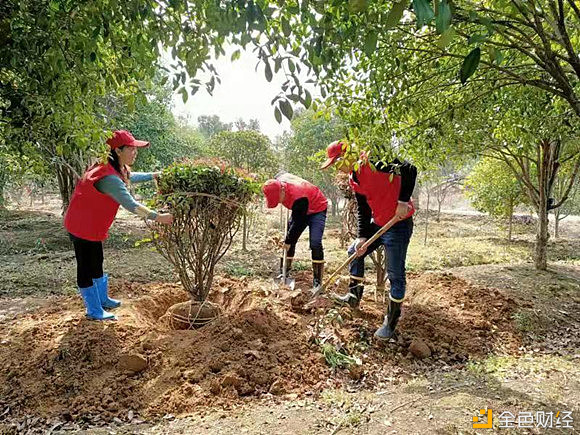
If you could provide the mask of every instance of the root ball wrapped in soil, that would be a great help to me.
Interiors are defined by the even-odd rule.
[[[171,329],[176,330],[181,330],[198,328],[212,321],[218,317],[220,313],[218,306],[207,301],[202,303],[195,301],[187,301],[185,302],[178,303],[170,307],[162,318],[162,319],[166,321]]]

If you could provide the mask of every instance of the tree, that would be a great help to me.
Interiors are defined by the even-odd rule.
[[[566,194],[566,190],[570,184],[570,178],[573,174],[571,165],[567,165],[559,170],[557,178],[554,184],[553,195],[556,203],[561,203],[560,207],[553,208],[554,218],[554,237],[559,239],[559,225],[562,220],[571,215],[580,215],[580,183],[572,184],[572,188],[569,193],[567,199],[563,202],[559,200]]]
[[[534,260],[537,269],[545,270],[547,266],[548,218],[549,199],[553,194],[554,185],[561,165],[571,165],[571,173],[562,195],[552,207],[560,207],[566,200],[578,177],[580,170],[580,147],[578,136],[579,119],[560,101],[547,98],[547,93],[531,88],[508,88],[496,93],[493,99],[481,102],[471,110],[461,112],[461,127],[454,129],[460,133],[463,152],[476,152],[504,161],[508,166],[523,188],[527,198],[527,202],[533,206],[538,216]],[[445,130],[447,134],[454,135],[450,130]]]
[[[276,169],[277,161],[272,148],[272,145],[268,137],[254,130],[245,130],[241,131],[223,131],[213,136],[209,143],[207,152],[214,157],[218,157],[228,162],[234,166],[259,175],[264,176],[268,173]]]
[[[185,157],[190,158],[200,157],[203,147],[204,138],[199,132],[192,128],[178,123],[171,111],[171,100],[172,90],[166,85],[162,85],[163,76],[159,75],[152,84],[145,101],[137,103],[135,111],[130,111],[123,101],[112,97],[106,104],[111,129],[125,129],[131,131],[134,136],[149,141],[151,146],[140,151],[139,156],[134,169],[148,171],[157,170]]]
[[[231,131],[232,127],[232,123],[225,123],[221,121],[218,115],[203,115],[198,117],[198,129],[201,134],[207,139],[211,138],[214,135],[223,131]]]
[[[367,113],[367,126],[386,117],[386,113],[380,111],[390,102],[401,97],[423,100],[431,95],[436,98],[446,91],[461,91],[465,83],[473,83],[465,90],[472,91],[470,99],[482,98],[477,85],[483,82],[492,83],[498,88],[505,86],[533,86],[565,101],[576,115],[580,117],[580,104],[576,88],[580,75],[580,61],[575,47],[580,35],[580,9],[573,0],[536,0],[531,2],[495,0],[480,2],[437,0],[433,6],[429,0],[413,0],[411,14],[404,14],[410,2],[398,1],[394,3],[357,1],[347,2],[309,2],[297,7],[294,2],[287,2],[277,11],[278,17],[267,21],[268,44],[260,48],[275,62],[276,70],[283,64],[291,72],[290,85],[297,81],[298,72],[291,65],[297,61],[308,66],[324,87],[322,96],[330,95],[335,105],[346,108],[356,99],[365,99],[374,110]],[[288,100],[308,103],[308,95],[301,86],[288,86],[296,95],[281,96],[278,101],[280,110],[286,115],[291,111],[282,104]],[[425,67],[432,65],[438,70],[425,73]],[[450,105],[441,100],[441,110],[448,110]],[[414,80],[413,72],[423,76],[421,81]],[[423,67],[412,69],[417,63]]]
[[[251,119],[247,122],[241,118],[239,118],[234,122],[234,126],[235,126],[237,131],[249,130],[260,131],[260,125],[258,120],[256,119]]]
[[[139,101],[144,104],[149,83],[157,74],[162,47],[170,47],[174,62],[169,65],[173,90],[180,92],[184,100],[204,84],[195,76],[199,70],[209,74],[205,87],[210,93],[219,79],[217,72],[208,60],[211,49],[217,55],[224,54],[223,46],[228,35],[251,34],[264,27],[264,18],[259,6],[231,5],[223,9],[215,3],[197,2],[160,2],[156,0],[111,2],[100,0],[88,2],[5,0],[0,7],[0,117],[7,126],[3,134],[13,152],[25,148],[42,156],[52,166],[57,177],[64,207],[66,207],[75,182],[91,158],[103,151],[107,133],[107,122],[99,105],[104,95],[114,95],[125,101],[131,112]],[[247,35],[243,42],[238,36],[234,42],[246,46],[252,39]]]
[[[235,169],[219,162],[205,161],[184,161],[164,169],[159,180],[159,192],[155,199],[155,207],[167,209],[174,215],[173,225],[152,224],[152,240],[159,251],[175,268],[185,289],[191,296],[191,301],[184,306],[180,305],[172,310],[172,316],[187,328],[200,325],[199,317],[204,317],[204,307],[213,281],[215,266],[229,248],[240,226],[245,206],[249,204],[259,189],[259,185]],[[211,310],[207,315],[216,315],[215,310]]]
[[[264,180],[267,176],[275,171],[278,165],[278,162],[274,154],[271,143],[267,136],[253,130],[232,131],[223,131],[214,135],[209,142],[207,153],[211,156],[217,157],[229,163],[233,166],[255,174],[258,179]],[[247,249],[247,240],[249,236],[249,231],[252,225],[248,225],[248,215],[244,214],[243,218],[242,247],[243,251]]]
[[[465,182],[466,193],[472,204],[477,210],[488,213],[494,217],[508,219],[508,241],[512,240],[512,225],[514,209],[525,201],[526,197],[521,185],[508,165],[504,162],[500,160],[488,158],[484,158],[475,165]]]
[[[340,190],[335,183],[333,170],[323,171],[319,169],[320,163],[326,158],[325,149],[332,142],[343,138],[346,132],[346,127],[340,119],[332,116],[330,111],[318,113],[311,110],[307,110],[297,113],[291,122],[291,133],[281,139],[283,160],[285,164],[285,169],[311,182],[319,187],[332,202],[332,216],[336,215],[338,208],[338,204],[342,196]]]

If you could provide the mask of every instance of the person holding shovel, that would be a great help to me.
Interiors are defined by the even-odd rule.
[[[322,241],[325,226],[327,210],[327,199],[318,187],[299,177],[286,172],[281,172],[272,179],[265,182],[262,189],[265,196],[268,208],[274,208],[280,203],[288,209],[292,210],[291,217],[285,237],[284,246],[286,257],[286,278],[291,268],[297,241],[305,229],[309,228],[310,245],[313,274],[313,288],[319,287],[322,283],[324,264],[324,253]],[[280,265],[280,272],[283,276],[283,267],[284,261],[282,257]]]
[[[130,173],[129,168],[134,162],[137,156],[137,149],[149,146],[149,142],[137,140],[127,130],[114,131],[112,138],[106,141],[110,148],[110,152],[107,163],[98,163],[90,167],[78,182],[75,188],[64,218],[64,225],[73,243],[77,265],[77,284],[85,305],[87,318],[94,320],[115,320],[116,316],[104,310],[120,307],[121,302],[108,296],[108,275],[103,273],[103,241],[108,237],[108,231],[114,220],[120,204],[129,211],[143,218],[153,220],[163,224],[171,224],[173,219],[171,214],[152,211],[135,201],[127,188],[128,182],[138,183],[157,179],[158,173]]]
[[[393,336],[401,311],[401,306],[406,290],[406,278],[405,267],[407,250],[413,230],[412,216],[415,210],[411,197],[415,184],[417,173],[416,167],[407,162],[401,162],[396,159],[391,164],[377,163],[372,166],[365,154],[361,154],[358,169],[354,171],[355,161],[346,157],[346,143],[337,140],[327,147],[327,159],[321,166],[322,170],[340,162],[339,170],[349,174],[349,183],[355,194],[358,210],[358,237],[348,249],[349,256],[357,253],[357,257],[349,264],[350,278],[348,294],[337,298],[338,302],[347,304],[353,308],[358,307],[363,296],[364,258],[378,248],[381,244],[385,247],[388,277],[390,282],[390,293],[388,311],[382,326],[374,334],[377,339],[388,340]],[[365,249],[364,243],[395,216],[400,220]]]

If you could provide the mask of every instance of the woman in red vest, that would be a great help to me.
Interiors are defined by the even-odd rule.
[[[350,277],[349,292],[336,300],[354,308],[359,306],[363,294],[364,266],[364,258],[381,245],[385,247],[388,277],[390,282],[390,294],[388,312],[381,327],[374,334],[377,339],[389,340],[393,335],[401,313],[401,306],[406,290],[406,255],[413,229],[412,216],[415,210],[411,196],[415,185],[417,170],[412,164],[395,160],[388,164],[377,162],[371,165],[366,155],[362,154],[356,171],[355,162],[345,158],[346,144],[338,140],[327,147],[327,160],[320,168],[324,169],[340,161],[339,170],[349,174],[349,183],[355,193],[358,209],[358,237],[348,250],[349,256],[356,252],[358,256],[350,263]],[[384,225],[396,215],[400,220],[365,250],[362,245]]]
[[[290,271],[295,251],[297,241],[305,229],[309,227],[310,244],[313,273],[313,288],[321,286],[324,266],[324,254],[322,240],[325,227],[327,208],[327,199],[318,187],[301,178],[285,172],[276,175],[275,179],[266,181],[262,189],[266,199],[268,208],[275,208],[280,202],[285,207],[292,210],[291,218],[285,240],[284,248],[287,252],[286,275]],[[283,261],[281,258],[280,270],[282,274]]]
[[[129,168],[137,158],[137,148],[149,146],[149,142],[136,140],[127,130],[114,131],[112,138],[107,141],[110,151],[107,164],[95,164],[87,170],[76,186],[64,219],[64,224],[74,245],[77,268],[77,284],[85,305],[87,318],[95,320],[115,320],[116,316],[104,310],[119,307],[122,302],[108,297],[108,275],[103,273],[103,242],[108,236],[108,231],[113,222],[120,205],[138,216],[165,224],[171,224],[173,219],[171,214],[151,211],[134,199],[127,189],[128,182],[138,183],[152,180],[157,177],[158,173],[130,173]]]

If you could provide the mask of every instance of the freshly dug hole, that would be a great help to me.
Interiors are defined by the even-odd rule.
[[[210,322],[218,317],[220,313],[219,307],[209,301],[205,301],[201,303],[197,301],[185,301],[173,305],[167,310],[166,314],[162,316],[160,320],[167,322],[170,329],[177,330],[185,330],[198,328]]]

